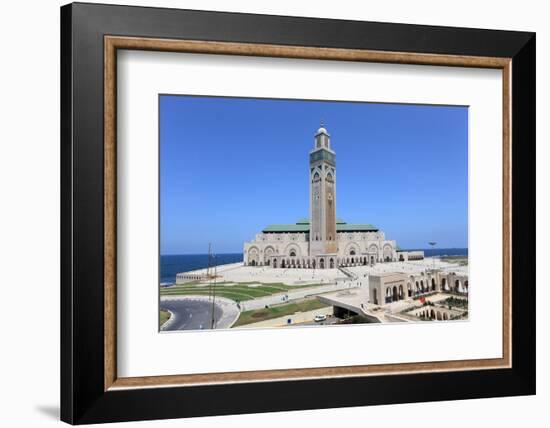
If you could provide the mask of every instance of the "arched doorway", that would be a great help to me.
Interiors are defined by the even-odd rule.
[[[399,300],[403,300],[404,299],[403,290],[403,286],[401,285],[399,285]]]
[[[273,268],[277,268],[277,259],[273,259]]]
[[[436,283],[434,278],[432,278],[431,281],[432,285],[431,283],[431,287],[432,291],[435,291],[436,289]]]
[[[455,284],[454,291],[458,293],[460,290],[460,282],[457,278],[457,280],[455,280]]]
[[[392,291],[393,291],[392,297],[392,301],[397,301],[398,299],[398,293],[397,288],[398,287],[394,286]]]
[[[412,295],[412,288],[411,283],[408,283],[407,286],[408,297],[411,297]]]
[[[441,289],[443,290],[447,290],[446,278],[442,278],[441,283]]]
[[[334,260],[332,257],[330,260],[330,269],[334,269]]]
[[[399,261],[404,261],[404,258],[402,254],[400,254],[399,257]]]
[[[386,290],[385,303],[391,303],[392,301],[392,291],[391,287],[388,287]]]
[[[284,258],[281,262],[281,268],[285,268],[285,261]]]
[[[321,258],[319,264],[320,269],[324,269],[324,259]]]
[[[259,264],[260,260],[260,253],[257,247],[253,247],[249,249],[248,254],[248,258],[247,256],[249,266],[256,266]]]
[[[373,265],[374,263],[374,256],[370,256],[370,264]]]
[[[392,247],[389,245],[385,245],[383,248],[383,258],[386,262],[390,262],[392,260],[393,254]]]

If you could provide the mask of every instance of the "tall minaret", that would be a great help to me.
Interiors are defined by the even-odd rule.
[[[310,255],[337,253],[336,216],[336,154],[330,147],[330,136],[322,123],[315,136],[315,145],[310,154],[310,236]]]

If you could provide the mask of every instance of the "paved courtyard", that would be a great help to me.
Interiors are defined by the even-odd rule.
[[[225,265],[217,268],[217,274],[221,281],[225,281],[238,283],[247,282],[274,283],[283,283],[289,285],[321,284],[334,282],[338,280],[348,279],[346,275],[338,269],[276,269],[268,267],[253,267],[245,266],[241,263],[235,263],[237,264]],[[206,275],[206,269],[202,269],[196,271],[188,272],[189,274]]]
[[[386,273],[393,273],[395,272],[409,274],[417,274],[434,268],[446,271],[451,271],[462,274],[468,274],[468,266],[461,266],[458,264],[444,261],[436,257],[435,261],[431,258],[427,258],[423,260],[413,261],[379,263],[372,266],[363,266],[347,267],[347,269],[355,274],[359,277],[372,274],[376,275]]]

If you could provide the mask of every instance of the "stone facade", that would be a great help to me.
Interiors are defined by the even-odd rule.
[[[372,265],[379,262],[419,259],[423,258],[423,252],[398,252],[395,240],[386,240],[384,232],[369,224],[349,224],[336,218],[336,154],[331,147],[329,134],[322,125],[315,135],[314,148],[310,151],[309,166],[310,198],[310,218],[288,225],[271,225],[256,235],[255,239],[244,244],[244,264],[250,266],[270,266],[274,268],[337,268],[343,266]]]
[[[369,299],[370,303],[378,305],[383,305],[435,292],[446,292],[465,295],[468,295],[468,276],[451,272],[442,271],[437,269],[413,275],[409,275],[401,273],[391,273],[369,276]]]

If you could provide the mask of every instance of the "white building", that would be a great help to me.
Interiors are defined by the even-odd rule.
[[[334,268],[342,266],[368,265],[383,262],[423,258],[423,252],[413,252],[398,251],[395,240],[387,240],[383,231],[370,224],[350,224],[336,217],[336,155],[330,145],[330,135],[322,125],[315,135],[315,146],[310,152],[309,170],[310,188],[310,219],[303,219],[294,224],[277,224],[268,226],[256,235],[255,239],[244,244],[244,264],[250,266],[270,266],[274,268]]]

